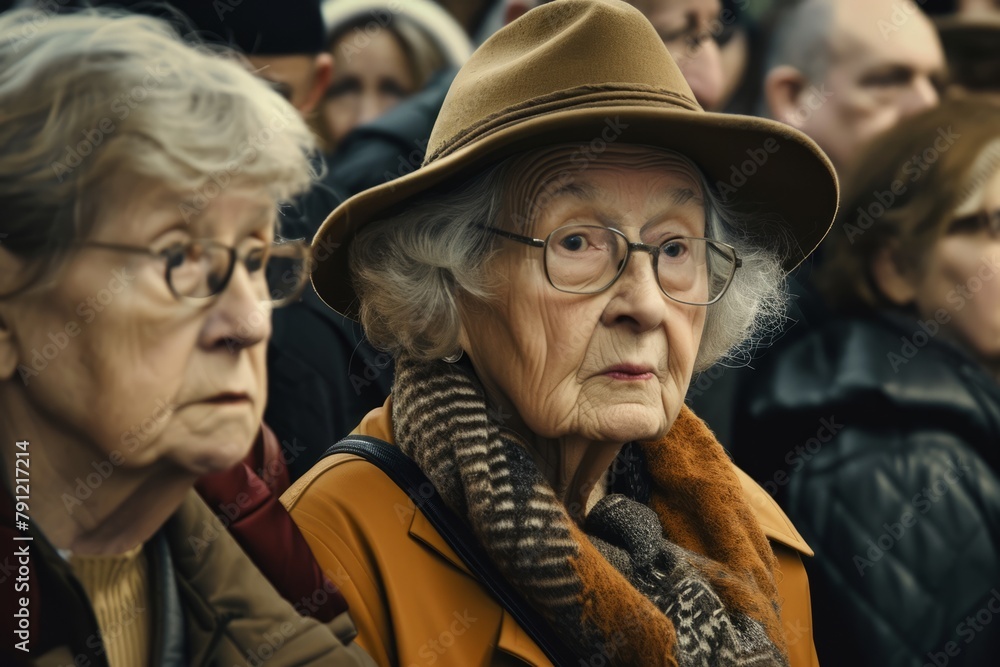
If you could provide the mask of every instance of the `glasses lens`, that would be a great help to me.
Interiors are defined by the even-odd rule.
[[[545,258],[547,274],[552,285],[562,291],[581,294],[596,293],[606,288],[617,276],[627,250],[625,239],[607,227],[580,225],[572,225],[556,229],[548,238]]]
[[[700,239],[676,237],[661,244],[657,264],[657,273],[663,291],[673,298],[689,303],[702,303],[708,300],[708,284],[705,254],[706,250],[705,242]]]
[[[168,280],[174,293],[179,296],[201,298],[212,296],[217,293],[224,287],[232,268],[230,251],[224,246],[195,242],[172,248],[166,252],[168,263]]]
[[[298,300],[309,275],[309,247],[302,243],[286,243],[273,246],[266,267],[266,276],[270,299],[276,308]]]
[[[685,303],[702,305],[711,303],[718,299],[730,282],[736,263],[735,252],[726,245],[700,238],[677,237],[662,244],[658,260],[657,272],[663,291],[672,298]]]

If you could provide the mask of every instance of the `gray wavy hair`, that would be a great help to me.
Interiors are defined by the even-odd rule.
[[[403,353],[424,360],[441,358],[455,353],[459,347],[460,317],[457,302],[458,290],[485,301],[495,295],[496,277],[489,272],[489,257],[499,248],[497,238],[483,228],[502,215],[508,185],[517,177],[510,158],[486,170],[454,189],[432,191],[407,203],[405,211],[369,224],[352,242],[349,261],[361,307],[360,317],[371,343],[396,355]],[[756,225],[764,231],[750,232],[744,215],[723,204],[699,169],[689,160],[674,153],[700,176],[706,211],[706,236],[733,245],[742,261],[726,294],[709,307],[694,371],[703,371],[719,361],[745,362],[755,346],[775,333],[783,322],[787,297],[786,276],[782,268],[780,247],[786,242],[776,226]]]
[[[232,183],[259,188],[279,202],[309,187],[315,176],[310,160],[315,141],[301,118],[284,99],[249,71],[248,65],[230,50],[192,44],[161,19],[106,10],[88,10],[63,16],[33,8],[0,14],[0,198],[0,241],[5,249],[26,260],[30,275],[11,294],[23,291],[59,265],[66,253],[59,248],[86,236],[104,206],[120,200],[123,177],[137,177],[167,186],[188,197],[177,213],[187,221]]]

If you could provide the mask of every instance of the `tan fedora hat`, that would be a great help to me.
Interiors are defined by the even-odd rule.
[[[814,249],[832,225],[838,205],[838,181],[829,159],[807,136],[788,126],[765,119],[703,112],[655,29],[638,10],[619,0],[556,0],[533,10],[496,33],[477,50],[456,76],[436,121],[422,166],[409,174],[351,197],[330,214],[312,242],[320,260],[311,277],[318,293],[329,306],[350,317],[357,317],[358,305],[348,266],[349,242],[359,230],[372,221],[403,210],[406,201],[435,186],[465,178],[477,170],[520,152],[559,143],[588,143],[596,153],[608,142],[646,145],[677,151],[695,162],[727,202],[747,205],[761,220],[780,221],[797,246],[785,256],[784,267],[791,269]]]

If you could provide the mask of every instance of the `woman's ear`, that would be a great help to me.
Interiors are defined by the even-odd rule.
[[[331,54],[323,52],[315,57],[313,76],[307,96],[299,109],[303,116],[307,116],[317,109],[332,79],[334,68],[334,60]]]
[[[897,244],[887,244],[881,248],[872,260],[871,273],[878,291],[887,299],[898,306],[907,306],[915,300],[917,292],[914,276],[900,267],[896,259],[897,251]]]
[[[470,349],[470,339],[468,331],[465,325],[465,321],[468,315],[467,299],[463,298],[464,294],[460,291],[456,294],[455,301],[455,305],[458,315],[458,321],[457,344],[461,350],[466,350]]]
[[[764,96],[770,117],[784,123],[799,128],[802,124],[801,103],[800,96],[808,86],[808,80],[799,70],[792,66],[784,65],[775,68],[766,75],[764,85]]]

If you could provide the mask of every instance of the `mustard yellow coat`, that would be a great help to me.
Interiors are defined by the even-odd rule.
[[[532,665],[547,666],[552,664],[510,615],[494,601],[410,499],[376,467],[353,455],[338,455],[324,459],[297,481],[281,499],[302,531],[320,565],[345,596],[359,633],[356,641],[382,666],[416,667],[433,665],[462,667]],[[782,618],[792,667],[816,667],[818,663],[814,646],[808,583],[800,555],[813,553],[772,498],[743,472],[737,469],[745,494],[777,556],[779,567],[776,578],[782,602]],[[354,433],[392,441],[389,401],[368,415]]]

